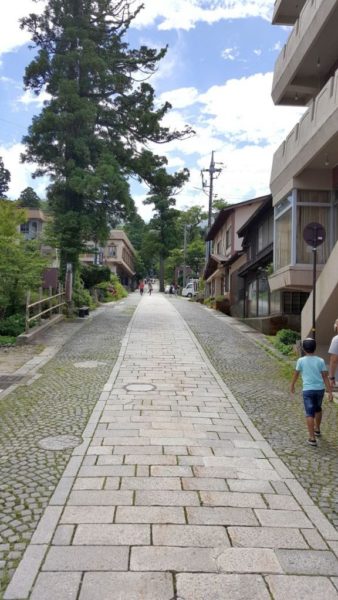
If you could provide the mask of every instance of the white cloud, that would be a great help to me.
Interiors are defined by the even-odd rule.
[[[230,60],[232,61],[236,59],[239,55],[238,48],[236,47],[232,48],[226,48],[222,53],[222,58],[224,58],[226,60]]]
[[[32,0],[11,0],[5,3],[7,5],[2,7],[2,11],[0,23],[0,55],[7,52],[14,50],[30,40],[30,36],[27,31],[21,31],[19,21],[22,17],[27,16],[30,12],[38,13],[42,11],[44,3],[37,3]]]
[[[133,26],[145,27],[158,22],[158,27],[163,30],[176,29],[183,29],[188,30],[194,27],[197,23],[202,21],[211,24],[226,19],[236,19],[252,17],[260,17],[266,20],[271,20],[273,5],[273,0],[226,0],[144,0],[144,10],[140,12]]]
[[[39,195],[38,188],[42,198],[46,195],[44,193],[47,183],[46,177],[38,181],[31,178],[32,174],[36,167],[35,165],[26,163],[22,164],[20,161],[20,156],[24,151],[24,145],[17,143],[9,147],[0,147],[0,155],[3,159],[4,165],[10,172],[11,176],[11,180],[8,193],[7,195],[12,199],[17,199],[22,191],[29,186],[34,188]]]
[[[168,102],[172,105],[174,109],[181,109],[190,106],[195,103],[198,98],[198,90],[193,87],[186,87],[163,93],[159,97],[159,104],[164,104],[162,103]]]
[[[262,52],[262,50],[260,49],[254,49],[254,51],[253,51],[255,55],[260,56],[261,56]]]
[[[18,99],[18,102],[24,104],[22,105],[28,106],[34,104],[39,108],[43,107],[45,102],[51,99],[51,96],[46,91],[42,91],[39,95],[37,95],[31,90],[26,90],[22,96]]]

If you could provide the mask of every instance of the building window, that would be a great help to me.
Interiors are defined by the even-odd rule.
[[[29,223],[25,223],[20,225],[20,232],[24,234],[30,233],[29,232]]]
[[[311,247],[303,240],[303,233],[305,226],[311,223],[320,223],[324,228],[326,232],[326,238],[324,243],[317,248],[317,260],[319,264],[324,264],[328,259],[330,252],[330,216],[331,212],[330,199],[330,192],[326,191],[298,190],[297,195],[297,214],[296,237],[296,263],[301,264],[312,264],[313,260],[313,253]]]
[[[112,245],[108,247],[108,256],[111,257],[116,257],[117,253],[116,250],[116,246],[114,245]]]
[[[276,211],[275,238],[274,246],[275,258],[275,262],[274,269],[278,270],[286,266],[290,265],[291,261],[292,226],[292,215],[291,204],[283,213],[278,215],[278,206],[276,207]]]
[[[230,248],[231,246],[231,225],[226,231],[226,249]]]
[[[258,279],[258,316],[265,316],[269,315],[270,310],[269,303],[269,289],[268,280],[265,275]]]
[[[271,215],[259,226],[258,231],[258,241],[257,248],[259,252],[265,248],[273,242],[273,216]]]
[[[248,288],[248,317],[256,317],[257,315],[257,281],[255,280],[251,282],[250,281]]]
[[[308,298],[309,294],[305,292],[299,292],[283,292],[283,313],[288,314],[299,315],[301,312]]]

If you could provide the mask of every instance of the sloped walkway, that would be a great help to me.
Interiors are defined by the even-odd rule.
[[[5,600],[179,600],[256,600],[313,597],[329,600],[338,597],[338,534],[258,432],[214,369],[202,349],[173,305],[159,294],[142,299],[129,326],[120,355],[83,434],[83,444],[77,447],[4,596]]]

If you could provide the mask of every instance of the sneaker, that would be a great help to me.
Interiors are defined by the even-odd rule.
[[[315,439],[314,440],[310,439],[308,439],[308,444],[310,444],[312,446],[317,446],[317,443]]]
[[[321,434],[320,430],[315,430],[314,432],[315,436],[320,437],[321,435]]]

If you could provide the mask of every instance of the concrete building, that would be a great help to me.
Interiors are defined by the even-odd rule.
[[[207,234],[206,241],[212,242],[212,250],[205,269],[203,277],[206,282],[206,297],[214,297],[222,295],[229,300],[231,307],[231,314],[234,316],[243,316],[243,295],[242,290],[243,284],[243,280],[238,277],[238,270],[243,266],[246,261],[246,256],[242,248],[242,241],[238,236],[237,232],[263,202],[263,197],[261,197],[231,205],[221,210],[218,214],[213,224]]]
[[[313,252],[303,239],[304,226],[313,222],[321,224],[326,230],[326,240],[318,249],[318,276],[317,284],[316,337],[320,344],[327,344],[332,334],[332,322],[338,315],[338,86],[338,0],[276,0],[272,22],[277,25],[292,25],[291,33],[276,62],[272,90],[272,96],[275,104],[304,106],[308,109],[274,154],[271,176],[271,188],[274,210],[274,271],[269,280],[271,292],[280,292],[281,302],[285,292],[289,293],[289,301],[302,311],[302,337],[309,335],[311,328],[312,298],[306,299],[312,288]]]
[[[121,230],[111,230],[108,240],[104,247],[99,247],[92,243],[87,245],[89,252],[80,256],[81,263],[88,264],[95,264],[108,266],[112,273],[116,274],[124,286],[129,289],[134,289],[135,279],[135,266],[136,252],[125,232]]]

